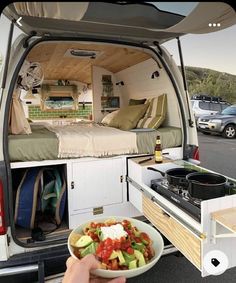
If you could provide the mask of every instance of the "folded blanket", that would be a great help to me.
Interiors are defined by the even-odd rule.
[[[83,157],[91,156],[96,157],[109,156],[113,155],[128,154],[138,153],[136,138],[136,134],[131,132],[123,131],[115,128],[98,125],[97,123],[93,122],[80,122],[72,125],[60,126],[54,126],[48,125],[47,128],[56,134],[59,142],[59,147],[58,158]]]

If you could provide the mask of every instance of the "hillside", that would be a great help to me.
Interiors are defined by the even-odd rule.
[[[191,97],[194,94],[198,94],[202,93],[214,96],[218,96],[227,101],[231,103],[236,103],[236,75],[229,74],[216,71],[210,69],[195,67],[186,66],[185,68],[186,72],[186,76],[188,85],[188,90]]]

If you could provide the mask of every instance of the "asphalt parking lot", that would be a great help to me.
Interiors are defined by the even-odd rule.
[[[235,162],[236,158],[236,139],[227,139],[220,136],[214,135],[205,135],[199,131],[198,134],[199,144],[200,156],[201,166],[205,167],[209,169],[217,172],[232,178],[236,178]]]

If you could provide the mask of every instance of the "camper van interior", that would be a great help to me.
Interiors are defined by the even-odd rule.
[[[101,211],[105,214],[117,213],[123,206],[125,215],[134,216],[140,214],[128,200],[125,183],[126,166],[125,157],[140,154],[153,154],[157,135],[161,135],[162,147],[171,155],[180,155],[182,142],[181,118],[180,111],[174,89],[168,76],[162,64],[154,59],[152,53],[136,47],[128,47],[124,45],[107,44],[84,42],[43,42],[33,47],[27,56],[20,72],[21,76],[17,83],[13,97],[9,120],[9,157],[11,162],[17,238],[25,243],[31,236],[31,230],[29,225],[23,225],[19,220],[22,214],[19,203],[23,194],[23,178],[31,166],[42,168],[58,169],[61,175],[65,176],[66,187],[64,196],[66,200],[63,205],[62,224],[53,232],[48,235],[46,240],[54,239],[68,233],[79,221],[84,220]],[[51,226],[41,217],[39,221],[44,229],[51,231]],[[37,208],[31,221],[37,221]],[[47,184],[47,177],[40,177]]]

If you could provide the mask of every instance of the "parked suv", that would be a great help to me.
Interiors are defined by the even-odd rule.
[[[193,112],[195,117],[196,122],[199,117],[203,115],[213,115],[219,112],[220,112],[230,105],[231,104],[227,102],[222,100],[220,97],[211,96],[207,95],[194,95],[191,100]]]
[[[202,132],[206,134],[209,133],[218,133],[223,135],[224,137],[229,138],[235,138],[236,136],[236,105],[231,105],[223,110],[220,114],[214,115],[214,117],[210,116],[203,116],[198,119],[197,124],[198,129]]]

